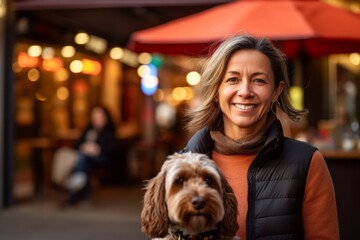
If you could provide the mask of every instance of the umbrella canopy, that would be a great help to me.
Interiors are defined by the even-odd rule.
[[[171,54],[205,54],[210,46],[232,35],[239,34],[249,34],[259,37],[268,37],[276,43],[281,43],[281,47],[289,55],[296,55],[300,51],[305,51],[309,54],[315,56],[333,53],[340,53],[360,51],[360,15],[343,8],[336,7],[316,0],[243,0],[220,5],[196,14],[172,21],[162,25],[133,33],[130,39],[128,47],[138,52],[157,52]]]

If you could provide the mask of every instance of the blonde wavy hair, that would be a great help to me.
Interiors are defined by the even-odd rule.
[[[212,55],[208,58],[203,67],[202,71],[201,80],[198,86],[198,92],[200,99],[199,104],[196,108],[188,110],[186,114],[186,129],[194,132],[203,128],[216,129],[222,126],[223,122],[221,110],[218,103],[215,100],[217,96],[220,85],[226,70],[227,65],[230,58],[233,54],[239,50],[258,50],[269,58],[274,75],[275,87],[279,86],[280,81],[284,81],[285,85],[284,89],[278,99],[280,108],[287,114],[289,118],[295,121],[299,120],[303,116],[308,114],[308,110],[299,110],[294,108],[289,101],[289,91],[290,85],[288,77],[288,73],[286,63],[287,57],[271,43],[269,39],[265,38],[257,38],[247,35],[237,35],[229,38],[222,42]]]

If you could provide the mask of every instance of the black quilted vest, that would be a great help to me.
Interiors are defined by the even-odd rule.
[[[304,239],[302,219],[302,204],[307,176],[308,171],[312,156],[316,148],[306,143],[283,137],[280,121],[276,121],[270,130],[265,144],[259,152],[250,166],[248,173],[248,202],[247,227],[247,240],[257,239],[268,240],[277,240]],[[211,154],[213,143],[208,131],[204,129],[201,130],[192,137],[183,151],[190,151]]]

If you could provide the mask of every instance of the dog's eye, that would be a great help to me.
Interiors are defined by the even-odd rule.
[[[175,180],[175,184],[181,186],[183,186],[184,182],[184,178],[179,178]]]
[[[209,184],[209,186],[213,183],[213,179],[210,177],[205,177],[205,179],[204,179],[208,186]]]

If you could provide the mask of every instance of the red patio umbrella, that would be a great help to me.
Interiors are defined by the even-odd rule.
[[[313,56],[318,56],[333,53],[346,53],[360,51],[360,15],[343,8],[336,7],[317,0],[242,0],[220,5],[196,14],[172,21],[159,26],[133,33],[130,39],[128,47],[138,52],[158,52],[168,54],[206,54],[209,47],[227,37],[235,34],[246,33],[260,37],[268,37],[276,43],[280,43],[284,51],[290,56],[294,56],[300,51],[304,51]]]

